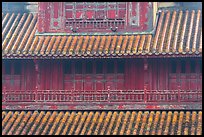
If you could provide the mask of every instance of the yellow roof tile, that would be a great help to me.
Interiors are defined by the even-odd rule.
[[[55,35],[57,36],[49,35],[39,36],[34,34],[37,32],[37,21],[38,15],[33,13],[2,13],[2,33],[2,58],[13,57],[17,58],[23,56],[44,56],[42,57],[51,56],[67,57],[78,56],[85,56],[89,57],[93,56],[114,55],[118,56],[125,55],[149,55],[169,54],[167,55],[180,54],[185,54],[190,56],[192,53],[198,55],[202,55],[202,14],[201,10],[163,10],[157,14],[159,15],[158,23],[156,27],[155,34],[150,35],[126,35],[120,34],[112,36],[110,35],[101,36],[103,35],[89,36],[88,35],[82,36],[73,36],[69,35],[63,36]]]

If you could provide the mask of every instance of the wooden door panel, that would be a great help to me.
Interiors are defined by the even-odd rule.
[[[97,74],[96,76],[96,80],[103,80],[104,79],[104,75]]]
[[[93,77],[92,79],[93,75],[86,75],[84,76],[85,82],[87,80],[88,81],[93,79]]]
[[[105,90],[111,89],[109,90],[115,90],[116,89],[115,86],[116,86],[114,81],[107,81],[105,84]]]
[[[198,85],[198,83],[196,79],[190,79],[190,88],[188,89],[192,90],[196,90]]]
[[[177,84],[177,80],[175,79],[169,79],[169,89],[176,90],[178,88]]]
[[[5,82],[5,87],[7,90],[11,89],[10,84],[10,80],[6,79]]]
[[[181,87],[181,90],[189,90],[190,87],[189,80],[185,79],[181,79],[180,81],[181,85],[180,89]]]
[[[72,81],[65,81],[64,84],[64,89],[67,90],[74,90],[74,82]]]
[[[117,88],[118,90],[122,90],[126,88],[124,86],[124,82],[125,81],[121,80],[117,82]]]
[[[14,87],[12,87],[16,90],[20,90],[20,75],[16,75],[14,76],[13,77]]]
[[[197,90],[198,88],[198,75],[193,73],[190,75],[189,82],[190,86],[189,89],[192,90]]]
[[[120,80],[124,80],[124,74],[117,74],[117,79]]]
[[[79,81],[75,81],[75,90],[83,90],[83,84],[82,80],[77,80]]]
[[[185,74],[180,74],[180,81],[179,79],[180,83],[180,86],[181,90],[189,90],[190,85],[189,82],[189,77]]]
[[[6,89],[11,89],[10,84],[10,76],[6,75],[4,77],[4,85]]]
[[[109,81],[114,80],[114,74],[107,74],[106,76],[106,80]]]
[[[82,80],[83,76],[84,75],[78,74],[75,75],[75,80]]]
[[[96,79],[95,86],[96,90],[104,90],[105,85],[104,80],[104,75],[100,74],[98,74],[96,75]]]
[[[14,80],[14,84],[13,89],[16,90],[20,90],[20,79],[18,80]]]
[[[200,81],[198,85],[198,89],[201,90],[202,90],[202,81]]]
[[[190,79],[197,79],[197,75],[195,74],[191,74],[190,77]]]
[[[65,75],[64,78],[64,80],[73,80],[73,76],[71,75]]]
[[[94,88],[94,86],[92,85],[94,85],[92,81],[85,81],[84,84],[84,90],[93,90]]]
[[[198,89],[202,90],[202,74],[199,74],[198,83]]]
[[[96,81],[95,86],[96,86],[96,90],[104,90],[104,85],[105,85],[103,81]]]
[[[4,76],[4,82],[3,87],[4,87],[9,90],[11,89],[12,90],[20,90],[21,89],[20,80],[20,76],[15,75],[17,76],[11,75],[13,76],[9,75],[5,75],[7,76]]]

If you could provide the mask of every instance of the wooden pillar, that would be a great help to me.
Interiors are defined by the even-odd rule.
[[[36,78],[36,82],[35,91],[35,101],[37,101],[37,94],[39,89],[40,83],[40,79],[39,66],[39,61],[35,59],[34,58],[35,68],[36,76],[35,74]]]
[[[146,104],[147,100],[147,86],[148,85],[144,84],[144,101]]]
[[[181,91],[181,86],[179,84],[178,86],[178,102],[180,102],[181,98],[180,89]]]
[[[130,89],[131,88],[130,85],[130,81],[129,83],[130,77],[129,73],[130,71],[129,62],[127,59],[125,62],[125,85],[126,89]]]
[[[148,66],[149,68],[147,59],[144,59],[144,87],[145,85],[148,86],[149,85],[149,81],[148,72]]]
[[[6,102],[6,96],[7,92],[6,91],[6,87],[4,85],[2,93],[3,94],[2,101],[2,102]]]
[[[146,103],[147,99],[147,91],[146,90],[148,89],[149,83],[149,82],[148,78],[149,80],[148,75],[148,63],[147,59],[144,59],[144,100]]]

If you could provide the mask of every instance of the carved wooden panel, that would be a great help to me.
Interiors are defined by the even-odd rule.
[[[40,33],[47,32],[64,32],[73,33],[94,32],[92,33],[99,32],[140,32],[149,31],[153,30],[153,17],[155,14],[153,11],[153,2],[45,2],[39,2],[39,19],[38,30]]]

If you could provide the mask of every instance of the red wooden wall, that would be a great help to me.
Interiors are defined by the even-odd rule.
[[[62,79],[63,79],[62,69],[62,65],[61,61],[53,60],[43,60],[45,61],[40,61],[39,65],[40,73],[39,71],[40,75],[40,85],[39,89],[44,90],[52,90],[63,89],[63,83]]]
[[[33,60],[3,60],[2,65],[2,87],[3,89],[12,90],[31,90],[35,89],[36,81],[35,71],[34,64]]]
[[[40,74],[39,89],[44,90],[64,90],[62,89],[71,90],[118,90],[116,89],[125,90],[125,89],[132,90],[143,90],[145,81],[147,84],[147,89],[153,90],[157,90],[178,89],[178,85],[184,90],[196,90],[202,88],[202,60],[198,58],[172,59],[148,59],[147,62],[148,66],[146,72],[144,69],[144,59],[100,59],[90,60],[86,59],[66,60],[39,60],[39,72]],[[35,64],[33,60],[3,60],[2,75],[3,73],[2,79],[3,89],[18,90],[34,90],[36,87],[36,77]]]
[[[125,75],[125,71],[120,68],[124,67],[125,69],[125,61],[119,61],[119,62],[115,60],[106,61],[96,60],[92,61],[88,60],[77,60],[75,61],[65,61],[64,64],[64,70],[65,70],[63,75],[64,79],[64,89],[71,90],[106,90],[111,89],[109,90],[121,89],[125,89],[125,81],[124,79]]]
[[[153,90],[162,89],[160,90],[167,89],[168,89],[168,73],[169,69],[168,71],[169,66],[168,65],[169,61],[166,61],[166,59],[151,59],[149,60],[148,61],[149,70],[148,68],[148,74],[149,80],[148,78],[149,89]]]
[[[132,60],[127,60],[126,63],[125,70],[126,68],[125,73],[126,71],[125,78],[125,84],[128,89],[137,89],[139,90],[144,89],[144,63],[143,59],[130,59]]]
[[[200,59],[192,58],[178,59],[172,58],[174,59],[168,59],[168,61],[165,60],[167,59],[151,59],[148,61],[149,65],[148,76],[149,74],[149,85],[150,89],[155,90],[159,89],[161,90],[166,89],[170,89],[174,90],[179,88],[178,87],[179,85],[181,89],[186,90],[194,90],[201,89],[202,87],[202,60]]]

